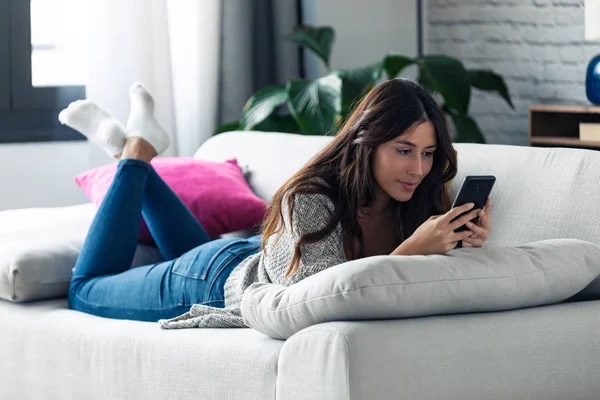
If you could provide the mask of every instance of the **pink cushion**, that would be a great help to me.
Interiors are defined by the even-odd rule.
[[[222,234],[254,227],[262,221],[266,210],[266,203],[251,191],[235,159],[224,162],[212,162],[183,157],[160,157],[152,160],[151,164],[157,173],[178,196],[203,226],[211,238],[216,238]],[[112,163],[89,170],[74,177],[76,183],[84,192],[88,198],[98,206],[102,201],[115,174],[117,163]],[[140,234],[140,243],[154,243],[143,219]]]

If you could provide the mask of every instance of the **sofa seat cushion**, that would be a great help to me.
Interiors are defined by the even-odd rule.
[[[159,399],[274,399],[279,352],[284,342],[270,339],[252,329],[224,329],[162,330],[154,323],[105,319],[66,309],[65,300],[57,300],[34,303],[16,304],[0,300],[0,313],[3,321],[0,325],[0,399]]]

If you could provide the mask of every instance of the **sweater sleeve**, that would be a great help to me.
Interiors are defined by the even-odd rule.
[[[312,243],[305,243],[300,246],[300,260],[297,272],[285,279],[285,272],[290,266],[296,243],[301,236],[308,233],[313,233],[325,227],[329,222],[334,210],[334,205],[326,195],[320,194],[312,194],[298,193],[294,198],[294,204],[292,217],[290,222],[286,196],[282,204],[282,209],[284,224],[284,228],[281,233],[270,238],[266,253],[265,266],[273,283],[289,286],[319,272],[347,261],[343,249],[343,236],[341,224],[337,225],[332,232],[319,241]]]
[[[166,329],[199,328],[245,328],[244,322],[239,309],[229,309],[217,308],[199,304],[192,306],[189,312],[175,318],[162,320],[158,321],[161,328]]]

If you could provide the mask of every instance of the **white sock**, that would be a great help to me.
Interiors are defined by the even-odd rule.
[[[84,135],[92,142],[106,150],[108,154],[114,157],[122,152],[125,142],[126,136],[126,132],[123,124],[93,102],[88,100],[77,100],[60,112],[58,118],[61,123],[68,126]]]
[[[170,143],[170,139],[167,133],[157,122],[154,115],[154,101],[152,97],[144,87],[140,83],[136,83],[131,86],[130,91],[131,108],[129,117],[126,125],[127,131],[126,137],[141,137],[153,146],[158,155],[166,150]]]

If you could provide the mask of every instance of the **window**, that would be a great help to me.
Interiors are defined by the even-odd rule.
[[[87,2],[80,0],[31,0],[31,40],[32,52],[31,56],[32,82],[34,87],[84,86],[87,80],[86,47],[85,22],[86,6]]]
[[[0,143],[66,140],[83,140],[83,136],[67,127],[61,125],[57,120],[58,112],[74,100],[84,98],[87,67],[86,63],[85,22],[87,1],[82,0],[0,0]]]

